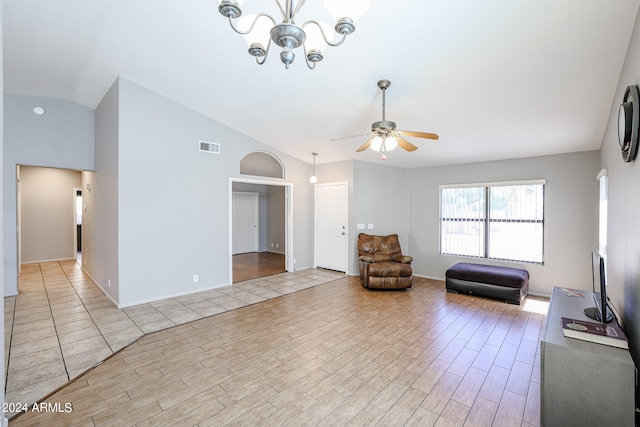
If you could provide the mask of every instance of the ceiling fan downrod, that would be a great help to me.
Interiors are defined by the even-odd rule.
[[[387,136],[390,132],[395,130],[396,126],[395,122],[391,121],[386,121],[386,89],[390,87],[391,84],[389,80],[385,79],[378,81],[377,85],[382,91],[382,121],[379,121],[372,124],[372,131],[377,132],[382,136]]]
[[[378,86],[382,91],[382,121],[385,121],[386,101],[386,89],[391,86],[389,85],[391,84],[389,80],[382,80],[378,81]]]

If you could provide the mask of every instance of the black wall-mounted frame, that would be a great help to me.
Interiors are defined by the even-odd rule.
[[[637,85],[629,85],[625,91],[623,101],[619,107],[618,118],[618,135],[621,152],[624,162],[631,162],[635,160],[637,154],[640,126],[640,92]]]

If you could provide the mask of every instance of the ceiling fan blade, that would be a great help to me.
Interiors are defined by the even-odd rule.
[[[414,145],[400,136],[395,136],[396,141],[397,141],[399,146],[409,152],[415,151],[418,147]]]
[[[439,136],[437,134],[431,133],[420,132],[412,131],[408,131],[398,130],[397,132],[402,135],[405,136],[422,138],[429,139],[438,140]]]
[[[369,148],[371,144],[375,137],[372,137],[356,150],[356,152],[360,152],[364,151]]]
[[[335,139],[330,139],[330,141],[334,141],[351,138],[364,136],[366,135],[370,135],[370,133],[364,133],[366,134],[361,134],[349,136],[334,138]]]

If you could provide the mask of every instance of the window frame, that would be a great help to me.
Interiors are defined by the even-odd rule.
[[[545,239],[546,193],[546,179],[537,179],[533,180],[503,181],[471,183],[449,184],[443,184],[439,185],[439,219],[438,223],[439,235],[439,255],[492,260],[540,265],[544,265],[545,257],[544,243]],[[538,223],[542,225],[541,257],[541,261],[535,261],[490,257],[490,230],[492,222],[497,222],[491,219],[490,190],[494,187],[523,186],[530,185],[542,185],[542,219],[538,220],[523,220],[517,222],[528,223]],[[481,255],[472,255],[449,253],[443,253],[443,221],[455,219],[454,217],[448,218],[443,218],[443,190],[454,188],[483,188],[484,218],[482,219],[483,229],[482,233],[484,238],[482,244],[483,246]]]

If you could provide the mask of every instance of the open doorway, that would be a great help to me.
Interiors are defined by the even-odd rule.
[[[81,238],[78,228],[78,216],[82,211],[77,212],[78,192],[82,185],[82,172],[73,170],[20,165],[17,168],[17,185],[18,261],[18,272],[21,271],[22,264],[31,264],[51,261],[70,260],[77,259],[78,242]]]
[[[74,188],[74,202],[73,200],[74,208],[74,213],[73,220],[75,225],[74,232],[75,230],[74,242],[75,258],[78,264],[82,265],[82,219],[83,209],[82,188]]]
[[[230,183],[230,227],[230,245],[230,283],[235,283],[241,281],[287,271],[293,271],[294,267],[292,246],[291,219],[291,183],[275,183],[271,181],[254,179],[231,178]],[[254,219],[253,213],[246,211],[250,208],[243,202],[253,200],[250,210],[257,209],[257,214]],[[243,230],[239,230],[240,222],[244,222]]]

